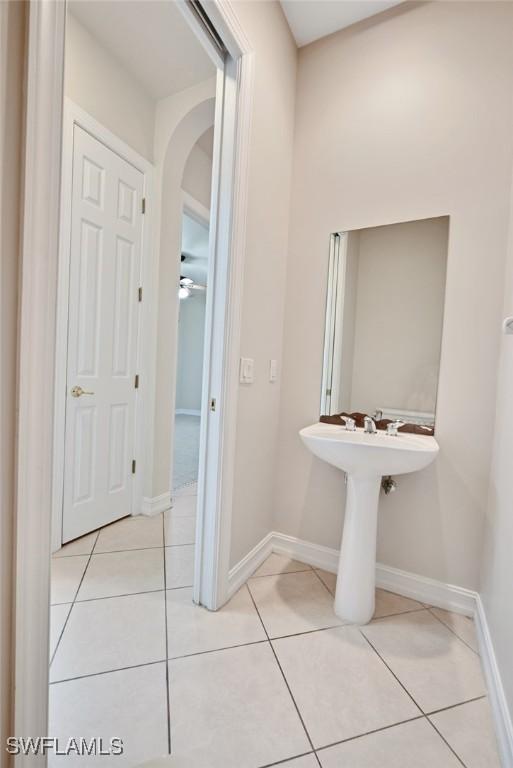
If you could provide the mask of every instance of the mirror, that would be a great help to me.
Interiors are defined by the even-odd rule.
[[[412,425],[424,425],[426,434],[433,433],[434,429],[441,346],[447,259],[449,217],[445,216],[332,234],[330,244],[321,402],[321,420],[340,424],[339,413],[371,415],[381,427],[379,420],[399,420]]]

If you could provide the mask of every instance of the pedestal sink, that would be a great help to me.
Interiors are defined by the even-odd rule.
[[[304,443],[314,455],[347,473],[347,492],[345,518],[338,572],[335,600],[335,613],[341,618],[352,623],[365,624],[373,617],[375,606],[376,541],[378,502],[382,476],[409,473],[425,468],[436,458],[439,448],[434,437],[414,434],[402,433],[392,436],[380,431],[371,435],[360,429],[350,431],[335,425],[319,423],[302,429],[299,433]]]

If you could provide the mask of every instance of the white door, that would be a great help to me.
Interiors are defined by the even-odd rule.
[[[63,526],[62,543],[132,513],[135,436],[136,372],[142,232],[142,204],[144,177],[142,173],[76,124],[74,130],[71,217],[65,455]]]

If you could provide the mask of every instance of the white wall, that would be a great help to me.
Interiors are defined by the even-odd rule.
[[[483,560],[481,578],[481,594],[512,719],[513,715],[513,604],[512,596],[513,578],[512,546],[513,542],[513,485],[511,480],[513,449],[513,335],[501,335],[501,329],[498,323],[494,331],[495,338],[500,338],[500,359],[497,396],[494,445],[491,467],[489,497],[485,519]],[[508,257],[505,283],[504,316],[513,316],[513,199],[512,195]]]
[[[372,414],[378,407],[435,413],[441,343],[447,257],[448,218],[439,218],[359,230],[358,268],[351,395],[351,410]]]
[[[497,329],[501,314],[513,142],[513,4],[500,2],[409,3],[303,48],[299,55],[293,195],[284,341],[284,362],[275,500],[275,527],[282,532],[333,547],[339,546],[343,517],[344,493],[342,473],[313,458],[299,442],[298,429],[318,420],[329,233],[450,214],[451,220],[448,255],[447,294],[437,412],[437,435],[441,453],[433,466],[420,473],[399,478],[398,492],[381,500],[378,558],[386,564],[470,588],[478,587],[484,509],[486,505],[499,341]],[[479,439],[469,439],[467,424],[478,413]]]
[[[121,65],[69,11],[66,22],[66,54],[65,95],[76,103],[150,162],[153,157],[153,149],[155,114],[155,103]]]
[[[196,142],[187,160],[184,171],[182,182],[182,188],[206,208],[210,209],[211,195],[212,159]]]
[[[205,293],[196,293],[180,302],[178,333],[178,350],[176,400],[176,410],[182,409],[199,411],[201,407],[203,356],[204,348],[205,304]]]
[[[276,465],[276,447],[279,412],[279,384],[268,382],[268,364],[272,357],[281,362],[286,263],[293,135],[296,64],[297,51],[280,6],[277,2],[234,2],[233,7],[254,51],[254,91],[249,169],[248,212],[245,260],[241,347],[241,355],[254,358],[256,362],[256,377],[254,385],[240,387],[237,414],[237,432],[231,558],[232,565],[240,560],[272,527],[273,488]]]

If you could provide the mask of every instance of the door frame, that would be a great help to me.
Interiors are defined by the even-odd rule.
[[[46,736],[48,724],[48,664],[55,376],[59,236],[65,29],[66,4],[47,0],[30,0],[26,106],[24,206],[19,347],[19,399],[17,457],[16,542],[14,657],[15,698],[13,732],[21,736]],[[204,380],[204,393],[218,402],[215,413],[209,410],[200,441],[202,464],[198,488],[198,536],[195,599],[211,609],[219,608],[227,599],[236,433],[244,254],[245,250],[254,59],[252,48],[228,0],[208,2],[208,14],[228,53],[223,80],[223,100],[216,102],[216,130],[213,202],[211,222],[211,248],[216,255],[213,294],[226,297],[226,303],[212,302],[211,336],[206,345],[210,363],[208,381]],[[195,32],[214,60],[217,55],[195,12],[191,1],[178,4]],[[47,765],[46,755],[15,757],[16,768]]]
[[[65,98],[63,113],[60,232],[58,268],[55,363],[54,439],[52,493],[52,520],[51,533],[52,553],[60,548],[62,544],[64,466],[65,448],[65,432],[69,298],[69,278],[71,255],[69,246],[71,234],[72,208],[73,141],[74,127],[78,126],[142,173],[144,178],[143,193],[147,203],[142,225],[142,245],[139,284],[148,300],[142,300],[137,311],[137,369],[143,385],[137,390],[135,400],[135,430],[133,454],[140,468],[133,478],[130,514],[141,512],[143,496],[144,470],[143,457],[147,456],[151,439],[149,427],[150,419],[150,406],[149,387],[151,383],[148,374],[150,362],[140,349],[149,349],[149,345],[140,341],[148,338],[154,304],[151,293],[151,277],[157,267],[152,248],[152,221],[154,173],[153,165],[70,99]]]

